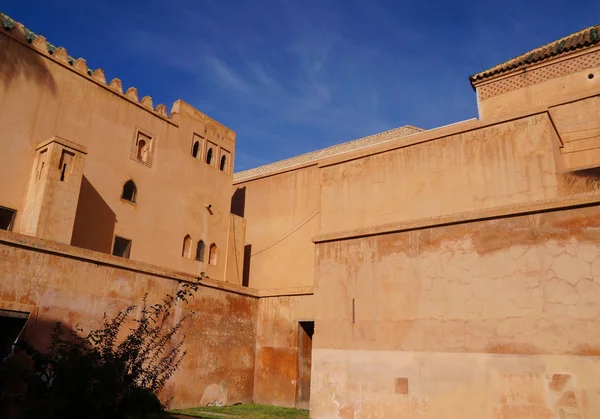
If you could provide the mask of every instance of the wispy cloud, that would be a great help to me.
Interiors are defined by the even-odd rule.
[[[259,62],[249,62],[249,68],[253,75],[255,80],[262,85],[267,88],[281,88],[281,85],[277,79],[273,76],[268,73],[265,65]],[[269,71],[272,72],[272,70]]]
[[[501,9],[495,4],[471,0],[452,3],[433,0],[429,2],[399,2],[392,0],[276,0],[217,2],[190,0],[148,0],[143,8],[131,0],[107,0],[113,7],[95,7],[93,16],[75,0],[67,0],[58,9],[40,4],[46,19],[38,19],[41,25],[80,9],[80,15],[69,18],[77,27],[49,24],[38,29],[34,20],[29,25],[54,40],[52,31],[62,31],[70,51],[88,50],[84,58],[107,69],[110,77],[121,77],[125,84],[134,85],[160,103],[181,98],[238,132],[236,170],[283,158],[406,124],[429,128],[476,116],[476,100],[467,80],[468,75],[600,20],[600,6],[590,5],[585,8],[559,8],[560,0],[534,0],[526,4],[519,0],[505,0]],[[113,22],[110,32],[101,22]],[[81,36],[73,37],[69,30],[77,31]]]
[[[222,60],[213,56],[211,56],[206,59],[208,65],[211,67],[218,79],[224,87],[229,88],[243,92],[248,92],[250,88],[246,81],[242,79],[239,75]]]

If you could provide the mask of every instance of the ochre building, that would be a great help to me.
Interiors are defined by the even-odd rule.
[[[174,407],[250,401],[311,408],[311,418],[544,419],[593,419],[600,409],[600,27],[591,27],[470,77],[477,99],[480,117],[431,130],[407,126],[235,174],[235,133],[181,100],[168,109],[113,79],[27,29],[2,14],[0,33],[0,229],[0,279],[0,337],[5,345],[19,333],[40,347],[47,343],[48,331],[56,321],[86,329],[98,326],[104,312],[112,314],[148,293],[151,301],[206,272],[208,276],[195,299],[183,310],[197,313],[185,328],[188,356],[165,390]]]

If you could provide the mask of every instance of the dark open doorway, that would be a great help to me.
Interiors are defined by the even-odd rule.
[[[311,365],[312,359],[312,339],[314,332],[314,321],[299,321],[298,328],[298,375],[296,401],[296,407],[302,409],[308,409],[310,400]]]
[[[11,353],[13,343],[22,335],[29,316],[29,313],[14,311],[0,310],[0,359],[3,359]]]

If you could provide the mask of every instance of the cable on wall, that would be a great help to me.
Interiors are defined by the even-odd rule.
[[[276,239],[270,244],[264,247],[255,253],[251,254],[252,257],[259,254],[270,248],[292,234],[307,223],[318,214],[320,209],[320,204],[306,217],[288,231],[281,236]]]

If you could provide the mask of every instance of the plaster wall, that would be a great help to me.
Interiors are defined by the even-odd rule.
[[[230,213],[230,220],[228,236],[228,240],[227,259],[226,263],[227,267],[227,273],[225,277],[226,281],[237,285],[242,286],[243,282],[244,254],[246,224],[246,219]]]
[[[403,231],[382,235],[319,243],[316,252],[315,315],[316,330],[313,342],[313,378],[311,390],[311,412],[313,418],[377,418],[398,417],[421,418],[593,418],[600,406],[600,206],[594,204],[590,206]]]
[[[596,95],[576,100],[550,108],[549,113],[559,135],[562,146],[561,155],[562,167],[564,171],[572,171],[590,169],[600,166],[600,121],[597,117],[600,113],[600,97]]]
[[[229,201],[233,167],[235,133],[180,100],[174,103],[170,118],[162,116],[137,101],[137,91],[129,91],[124,95],[94,78],[78,71],[72,66],[48,55],[16,39],[12,29],[9,37],[6,32],[0,32],[0,105],[4,111],[0,114],[0,124],[3,128],[0,137],[0,178],[11,180],[0,187],[0,205],[18,210],[13,231],[19,232],[29,177],[34,160],[36,146],[56,135],[85,147],[88,152],[84,169],[71,244],[106,253],[111,253],[114,234],[132,240],[131,259],[155,264],[191,273],[205,271],[213,278],[224,280],[229,218]],[[216,243],[220,252],[217,266],[204,266],[199,262],[181,257],[183,237],[190,234],[194,243],[203,238],[206,244]],[[203,153],[193,159],[191,152],[194,133],[230,152],[230,161],[225,172],[220,171],[216,163],[206,164]],[[129,158],[137,129],[153,138],[152,167]],[[137,184],[136,204],[121,200],[122,185],[130,178]],[[211,205],[212,215],[207,210],[206,205]]]
[[[67,328],[81,327],[85,331],[101,326],[103,313],[112,316],[131,303],[139,304],[144,294],[148,293],[148,304],[159,301],[167,293],[174,294],[178,289],[180,281],[192,281],[195,277],[150,265],[17,234],[0,231],[0,309],[20,311],[30,313],[26,339],[40,350],[49,343],[49,334],[58,320]],[[165,389],[164,399],[174,398],[172,408],[204,406],[207,397],[215,395],[215,388],[220,389],[216,397],[223,397],[228,404],[252,401],[256,334],[257,298],[242,293],[240,288],[219,289],[218,280],[201,288],[189,302],[176,311],[175,317],[194,311],[193,317],[183,326],[182,333],[186,335],[184,348],[188,353],[182,364]]]
[[[250,247],[249,272],[248,285],[259,290],[312,286],[314,274],[314,247],[311,238],[318,233],[320,201],[319,169],[314,165],[233,185],[234,192],[244,197],[243,216],[247,219],[246,245]]]
[[[598,378],[599,359],[590,357],[540,355],[530,356],[471,353],[462,354],[434,352],[348,350],[321,350],[313,350],[313,371],[327,371],[322,374],[313,374],[312,387],[324,391],[320,394],[313,393],[311,403],[311,417],[353,419],[375,418],[464,419],[532,419],[595,418],[600,406],[597,390],[600,386]]]
[[[330,233],[479,209],[532,201],[561,195],[560,183],[557,174],[554,152],[558,147],[558,140],[547,114],[537,114],[518,119],[468,130],[430,141],[426,141],[341,163],[324,166],[321,171],[321,234]]]
[[[539,106],[547,106],[593,90],[600,90],[600,51],[597,47],[567,56],[551,60],[523,69],[516,70],[506,75],[494,78],[486,83],[477,84],[479,117],[482,120],[506,116]]]
[[[312,321],[314,317],[314,302],[313,295],[298,295],[261,298],[258,302],[257,337],[256,346],[256,365],[254,387],[254,402],[271,404],[292,407],[296,405],[297,388],[299,379],[298,352],[298,321]]]

